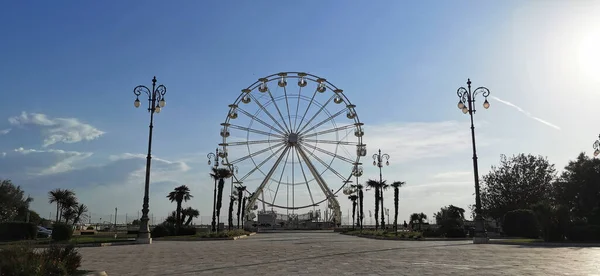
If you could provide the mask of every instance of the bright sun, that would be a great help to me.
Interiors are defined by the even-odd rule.
[[[600,81],[600,34],[599,30],[594,32],[590,32],[585,35],[582,40],[579,49],[579,64],[581,72],[588,78],[595,81]]]

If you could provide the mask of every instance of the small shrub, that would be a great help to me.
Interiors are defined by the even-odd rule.
[[[596,242],[600,241],[600,225],[589,225],[583,224],[581,225],[572,225],[568,230],[567,236],[569,240],[573,241],[582,242]]]
[[[466,236],[466,231],[462,228],[452,228],[443,230],[445,237],[450,238],[465,238]]]
[[[194,227],[181,227],[179,230],[178,235],[183,235],[181,236],[190,235],[196,235],[196,228]]]
[[[130,235],[135,235],[139,234],[139,229],[135,229],[137,230],[127,230],[127,234]]]
[[[159,225],[157,225],[151,232],[151,236],[154,238],[158,238],[168,236],[172,235],[170,234],[172,233],[170,228],[163,224]]]
[[[505,214],[503,224],[503,230],[507,236],[521,237],[530,238],[538,238],[540,235],[540,231],[539,227],[535,213],[531,210],[525,209],[521,209],[508,212]]]
[[[64,248],[54,246],[40,252],[35,252],[33,247],[22,245],[6,248],[0,251],[0,275],[27,276],[59,276],[74,275],[81,264],[81,255],[75,251],[74,247],[70,245]]]
[[[427,228],[423,230],[422,235],[424,237],[438,237],[442,236],[442,235],[439,230],[440,229]]]
[[[95,235],[96,233],[96,231],[82,231],[81,230],[80,235]]]
[[[66,271],[67,275],[73,275],[76,271],[81,265],[82,258],[73,245],[67,245],[66,247],[62,247],[55,245],[53,245],[40,254],[46,264],[61,264],[62,268]],[[46,275],[51,275],[50,273]]]
[[[73,231],[72,226],[66,224],[60,223],[58,223],[53,225],[52,238],[52,240],[57,241],[67,241],[71,239],[73,235]]]
[[[36,239],[38,230],[36,225],[32,223],[20,222],[4,222],[0,224],[0,241],[8,241],[27,240]]]
[[[88,230],[94,230],[94,227],[93,226],[89,226],[85,229]]]

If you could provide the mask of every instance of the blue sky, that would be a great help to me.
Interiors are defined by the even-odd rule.
[[[151,211],[159,219],[175,207],[163,197],[175,186],[185,184],[191,187],[194,199],[188,204],[201,210],[204,222],[208,221],[212,197],[212,183],[207,176],[206,154],[219,144],[219,124],[225,120],[228,108],[244,88],[263,76],[283,71],[303,71],[323,77],[341,88],[354,105],[365,128],[364,142],[368,145],[364,179],[377,177],[377,171],[370,163],[370,155],[380,148],[392,156],[389,167],[384,168],[384,179],[408,181],[402,193],[400,218],[417,211],[430,215],[444,205],[453,204],[466,208],[473,200],[473,190],[468,118],[456,108],[456,90],[470,77],[474,86],[486,86],[492,91],[491,108],[476,113],[478,146],[482,174],[499,161],[499,154],[532,153],[546,155],[560,169],[581,151],[592,152],[591,145],[598,134],[595,103],[599,101],[600,50],[600,4],[595,1],[423,1],[419,2],[397,1],[308,1],[303,3],[266,1],[179,1],[175,4],[162,1],[104,1],[100,3],[72,1],[13,1],[0,10],[0,30],[2,34],[0,78],[4,87],[0,115],[0,178],[10,178],[35,197],[34,208],[46,217],[52,210],[46,202],[46,192],[54,188],[73,188],[95,217],[107,217],[117,206],[121,213],[137,214],[142,201],[144,156],[147,145],[148,113],[133,107],[133,87],[140,84],[149,85],[153,75],[168,88],[166,109],[156,116]],[[349,206],[347,200],[340,200],[344,213]],[[385,204],[393,208],[392,199]]]

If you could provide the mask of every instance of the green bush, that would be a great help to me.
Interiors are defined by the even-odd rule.
[[[62,248],[54,246],[40,252],[35,252],[34,248],[24,245],[19,245],[6,248],[0,251],[0,275],[25,276],[59,276],[74,275],[81,264],[81,255],[76,251],[72,245]]]
[[[540,230],[539,225],[537,221],[535,213],[531,210],[525,209],[521,209],[508,212],[505,214],[503,224],[503,230],[506,235],[515,237],[536,238],[540,237]]]
[[[423,229],[422,234],[423,237],[438,237],[442,236],[442,233],[438,230],[440,229],[427,228],[425,229]]]
[[[441,230],[444,234],[445,237],[450,238],[465,238],[467,233],[466,232],[463,228],[454,227],[454,228],[447,229],[443,229]]]
[[[151,236],[154,238],[158,238],[172,235],[172,229],[163,224],[161,224],[154,227],[154,228],[151,232]]]
[[[88,230],[94,230],[94,227],[93,226],[89,226],[85,229]]]
[[[71,225],[69,225],[61,223],[58,223],[53,225],[52,236],[52,240],[57,241],[67,241],[71,239],[73,235],[73,229]]]
[[[196,235],[196,231],[197,232],[195,227],[188,227],[182,226],[179,230],[178,235]]]
[[[20,222],[4,222],[0,224],[0,241],[10,241],[25,240],[36,239],[38,230],[36,225],[32,223]]]
[[[96,235],[96,232],[94,231],[84,231],[80,232],[80,235]]]
[[[593,225],[584,224],[580,225],[572,225],[568,230],[567,235],[568,239],[572,241],[583,242],[600,242],[600,225]]]

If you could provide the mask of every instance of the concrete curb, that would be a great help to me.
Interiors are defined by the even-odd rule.
[[[248,234],[239,236],[220,238],[178,238],[156,239],[156,241],[188,241],[192,242],[201,241],[219,241],[236,240],[248,237],[257,234],[254,232]]]
[[[108,274],[104,271],[98,271],[96,272],[92,272],[84,275],[87,276],[108,276]]]
[[[118,246],[123,245],[135,245],[140,244],[135,241],[128,241],[126,242],[122,242],[102,243],[92,243],[76,244],[72,244],[75,248],[94,247]],[[39,245],[34,245],[35,248],[48,248],[52,245],[51,244],[43,244]],[[53,245],[66,246],[70,244],[68,244],[53,244]]]
[[[490,240],[487,244],[508,245],[530,246],[549,247],[600,247],[600,243],[563,243],[541,242],[514,242],[506,241]]]
[[[357,237],[370,239],[383,240],[402,241],[424,241],[424,239],[420,238],[421,239],[407,238],[394,238],[377,236],[363,235],[351,235],[344,233],[340,233],[340,234],[344,235]]]

